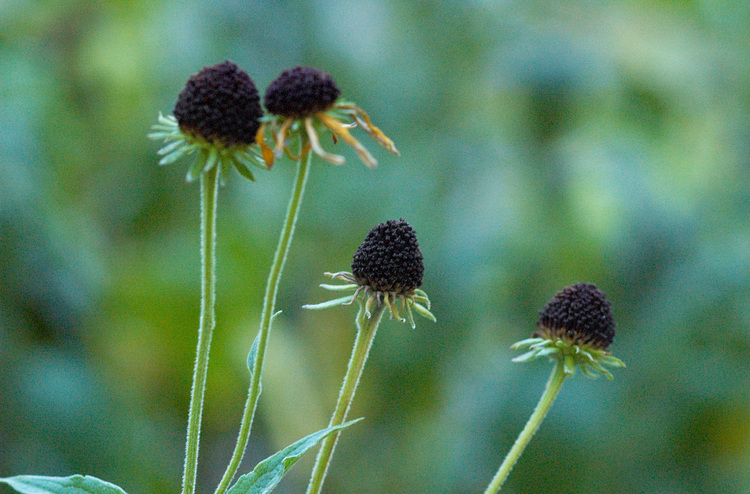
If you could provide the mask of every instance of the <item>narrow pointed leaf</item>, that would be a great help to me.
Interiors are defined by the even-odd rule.
[[[74,475],[66,477],[36,476],[34,475],[22,475],[12,477],[0,478],[0,483],[5,483],[18,492],[22,494],[125,494],[124,490],[115,485],[92,476]]]
[[[251,348],[247,358],[247,366],[252,378],[253,371],[258,350],[260,337],[260,333],[258,333],[251,346]]]
[[[309,435],[301,439],[259,463],[251,473],[241,476],[235,485],[228,490],[227,494],[265,494],[271,492],[294,464],[298,461],[301,456],[316,445],[327,436],[351,425],[363,419],[357,419],[338,426],[327,428]]]

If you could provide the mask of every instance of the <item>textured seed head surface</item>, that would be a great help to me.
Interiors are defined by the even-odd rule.
[[[548,337],[566,337],[578,344],[589,344],[601,349],[606,349],[612,343],[615,333],[615,323],[610,304],[606,299],[604,293],[593,284],[587,283],[579,283],[568,287],[557,293],[544,307],[539,313],[538,324],[538,334]]]
[[[196,74],[192,75],[179,95],[173,113],[181,129],[209,141],[227,146],[252,144],[260,125],[259,120],[263,114],[257,90],[251,78],[231,61],[226,61],[215,65],[206,67]]]
[[[352,273],[359,284],[368,287],[377,292],[411,295],[416,288],[421,287],[424,271],[423,259],[414,230],[407,222],[402,219],[388,221],[373,228],[353,256]]]
[[[284,72],[271,83],[266,91],[264,100],[267,110],[273,114],[295,118],[304,118],[319,112],[327,110],[332,106],[340,94],[340,90],[331,76],[325,72],[309,67],[295,67]]]

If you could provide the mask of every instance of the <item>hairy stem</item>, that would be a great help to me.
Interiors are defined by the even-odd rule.
[[[340,425],[344,422],[351,405],[370,350],[386,305],[380,302],[374,310],[370,318],[366,316],[364,307],[360,307],[357,319],[358,330],[345,377],[342,385],[334,412],[329,423],[329,427]],[[318,453],[307,490],[307,494],[318,494],[321,490],[340,432],[336,432],[326,437]]]
[[[200,432],[210,348],[213,330],[215,326],[216,246],[216,225],[218,190],[219,182],[218,178],[219,166],[215,167],[200,176],[201,189],[201,301],[196,358],[194,368],[188,419],[185,460],[182,489],[182,494],[191,494],[195,493]]]
[[[294,186],[272,265],[267,282],[258,338],[258,348],[252,371],[252,376],[247,398],[244,409],[237,441],[234,451],[226,470],[216,490],[216,494],[224,494],[236,474],[241,462],[250,434],[257,404],[261,389],[261,378],[263,366],[272,320],[275,310],[276,297],[281,276],[287,257],[298,217],[309,173],[311,158],[311,153],[303,152],[298,161],[297,172]]]
[[[550,376],[545,389],[535,409],[524,428],[521,432],[490,483],[486,489],[484,494],[494,494],[498,492],[507,478],[514,466],[533,436],[537,431],[559,392],[564,381],[568,374],[565,373],[564,363],[562,359],[557,359],[555,366]]]

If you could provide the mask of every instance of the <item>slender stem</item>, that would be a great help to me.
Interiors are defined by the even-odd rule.
[[[493,494],[498,492],[527,445],[540,426],[543,420],[550,409],[565,379],[569,375],[565,373],[564,363],[562,359],[558,359],[546,385],[546,388],[530,418],[487,488],[484,494]]]
[[[351,405],[370,350],[386,305],[380,302],[374,310],[370,318],[366,317],[364,310],[361,306],[357,319],[358,330],[348,367],[339,395],[334,412],[329,423],[329,427],[340,425],[344,422]],[[320,493],[340,433],[337,432],[326,437],[318,453],[307,490],[307,494],[315,494]]]
[[[253,367],[250,385],[235,449],[225,472],[216,490],[216,494],[225,494],[240,465],[249,438],[255,411],[260,393],[261,387],[261,377],[271,324],[275,309],[276,298],[280,279],[288,253],[298,217],[309,173],[311,158],[311,153],[303,152],[298,162],[296,179],[288,207],[284,223],[267,282],[261,318],[257,353]]]
[[[191,494],[195,492],[201,422],[212,333],[215,325],[216,247],[216,227],[218,188],[219,184],[218,175],[219,166],[214,167],[200,177],[201,187],[201,301],[196,358],[194,368],[188,419],[186,447],[182,489],[182,494]]]

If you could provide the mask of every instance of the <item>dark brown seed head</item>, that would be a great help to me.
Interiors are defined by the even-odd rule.
[[[579,345],[588,344],[603,350],[607,348],[612,342],[614,337],[616,324],[613,317],[610,304],[605,298],[605,294],[593,284],[579,283],[568,287],[557,293],[544,307],[539,313],[538,324],[538,332],[534,335],[549,338],[565,338]]]
[[[411,295],[415,289],[421,286],[424,270],[423,259],[414,230],[405,220],[401,219],[388,221],[373,228],[353,256],[352,272],[359,285],[370,287],[373,291],[401,295]]]
[[[255,142],[255,137],[260,125],[259,120],[263,114],[258,93],[252,79],[232,62],[226,61],[215,65],[206,67],[189,78],[184,88],[179,94],[174,110],[174,115],[182,131],[216,144],[227,146],[240,145],[249,145]]]
[[[295,67],[284,72],[271,83],[266,91],[264,100],[266,108],[270,113],[287,117],[298,118],[304,118],[331,108],[340,94],[339,89],[330,75],[325,72],[309,67]]]

